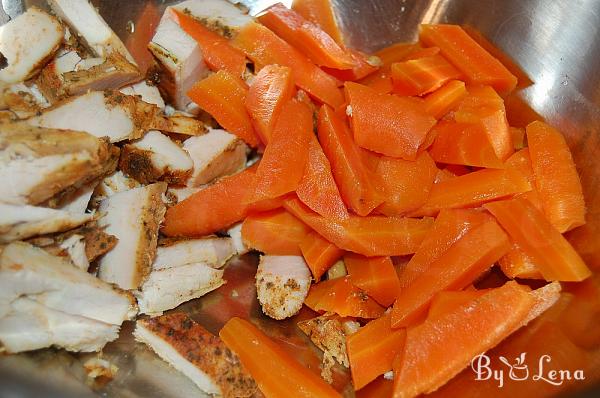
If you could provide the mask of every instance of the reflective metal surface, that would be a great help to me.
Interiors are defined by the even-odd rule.
[[[564,133],[572,150],[581,176],[588,207],[588,226],[570,233],[572,240],[590,267],[600,271],[600,200],[598,191],[600,169],[595,162],[600,155],[600,74],[597,69],[600,62],[600,0],[333,0],[339,18],[351,46],[367,51],[372,51],[397,41],[408,41],[416,39],[418,23],[433,22],[467,24],[477,29],[519,63],[536,84],[520,92],[520,96],[540,114]],[[198,391],[190,381],[169,367],[141,345],[133,343],[129,333],[133,325],[124,325],[121,339],[107,347],[104,356],[120,367],[116,380],[104,386],[86,384],[82,364],[89,356],[78,356],[59,351],[46,350],[30,354],[0,358],[0,397],[27,396],[88,396],[96,394],[124,397],[160,397],[199,396]],[[306,340],[295,332],[291,322],[273,322],[262,316],[256,302],[253,279],[257,258],[247,256],[228,265],[225,278],[229,281],[224,287],[198,300],[185,304],[182,308],[214,333],[231,316],[251,317],[258,320],[269,334],[311,367],[318,367],[318,361],[314,349],[306,344]],[[102,14],[140,61],[148,56],[145,47],[164,8],[175,1],[153,0],[92,0]],[[1,0],[5,11],[0,13],[0,22],[20,13],[25,5],[43,5],[43,1],[21,1]],[[266,0],[242,1],[255,13],[277,1]],[[347,383],[347,374],[337,371],[336,384],[341,386]],[[600,396],[592,391],[590,396]],[[300,317],[311,315],[303,312]]]

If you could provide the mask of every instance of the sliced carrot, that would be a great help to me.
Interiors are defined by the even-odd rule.
[[[247,204],[268,199],[273,199],[296,190],[304,173],[304,169],[308,160],[308,146],[313,136],[312,127],[312,113],[306,105],[292,99],[285,103],[275,124],[270,141],[266,148],[257,170],[253,193],[246,198]]]
[[[478,290],[474,289],[470,290],[457,291],[442,291],[437,293],[432,300],[429,310],[427,319],[430,320],[437,317],[442,316],[454,310],[458,307],[476,299],[485,294],[488,290]]]
[[[232,45],[242,50],[254,63],[256,72],[267,65],[274,64],[291,67],[296,85],[298,86],[320,101],[334,107],[341,105],[344,101],[343,95],[338,86],[338,81],[309,61],[304,55],[280,38],[267,28],[256,23],[249,23],[233,38]]]
[[[242,220],[247,214],[247,207],[243,202],[244,197],[248,194],[254,181],[257,166],[253,166],[235,175],[224,178],[192,195],[183,201],[169,208],[166,213],[162,231],[166,236],[201,236],[211,234],[226,228],[235,223]]]
[[[570,151],[562,134],[547,124],[538,121],[530,124],[526,127],[527,138],[536,185],[542,204],[544,212],[550,221],[561,233],[585,224],[585,204],[580,180]]]
[[[356,398],[373,398],[392,397],[393,391],[393,380],[389,380],[382,376],[381,376],[360,390],[356,392]]]
[[[391,306],[399,293],[400,287],[397,274],[390,258],[388,257],[366,257],[355,254],[347,254],[344,258],[344,262],[352,283],[356,286],[363,290],[371,297],[380,304],[385,307]]]
[[[300,14],[292,9],[287,8],[282,3],[277,3],[269,8],[258,17],[259,22],[267,27],[281,38],[304,54],[316,64],[322,66],[338,69],[351,69],[355,64],[353,57],[348,52],[343,49],[324,31],[316,24],[307,20]]]
[[[243,222],[241,231],[244,244],[248,247],[262,252],[266,254],[277,255],[302,255],[299,244],[310,231],[308,227],[288,212],[283,209],[279,209],[266,212],[250,214]]]
[[[536,187],[535,178],[531,162],[529,148],[523,148],[512,155],[506,160],[504,164],[507,169],[510,169],[518,172],[526,178],[532,187],[531,191],[526,192],[516,195],[524,198],[528,200],[540,210],[543,211],[542,202]]]
[[[391,77],[391,71],[387,68],[381,68],[380,70],[374,73],[369,75],[364,78],[359,80],[358,83],[368,87],[382,94],[386,94],[391,93],[393,89],[393,85]]]
[[[514,127],[509,127],[510,135],[511,133],[513,143],[515,150],[519,150],[525,147],[525,130],[524,128]]]
[[[298,198],[306,205],[314,211],[326,218],[338,220],[343,220],[349,217],[346,206],[343,201],[333,176],[330,164],[319,143],[316,137],[312,137],[308,150],[308,159],[303,176],[296,190]]]
[[[202,51],[203,58],[209,68],[214,71],[225,70],[233,75],[241,78],[246,69],[246,58],[243,52],[231,46],[228,40],[207,28],[199,21],[188,15],[176,10],[174,12],[177,17],[177,21],[181,28],[198,43]]]
[[[454,115],[457,122],[472,123],[481,126],[487,135],[498,158],[502,161],[506,160],[514,151],[514,146],[507,119],[503,100],[491,87],[487,86],[481,87],[469,87],[468,94],[457,109]]]
[[[534,260],[538,269],[546,280],[569,281],[582,281],[592,274],[579,255],[563,236],[552,225],[540,211],[528,201],[522,198],[517,197],[513,199],[495,202],[483,206],[490,211],[515,242]]]
[[[267,65],[258,72],[256,76],[252,81],[247,94],[245,104],[247,111],[253,122],[255,129],[261,140],[265,145],[267,144],[283,105],[294,96],[294,86],[291,68],[275,65]]]
[[[344,201],[349,208],[359,215],[366,215],[382,203],[383,199],[378,193],[373,183],[371,176],[363,162],[360,150],[353,141],[351,134],[343,119],[340,119],[330,107],[324,105],[319,112],[318,123],[318,137],[324,151],[331,164],[333,175]]]
[[[459,165],[449,164],[444,168],[448,171],[452,173],[456,176],[463,176],[463,175],[471,173],[473,171],[470,167],[463,165]]]
[[[505,52],[501,50],[488,40],[481,32],[469,25],[466,25],[462,27],[467,33],[473,39],[490,54],[501,62],[517,79],[517,88],[521,89],[529,86],[534,83],[518,64],[509,56]]]
[[[498,263],[502,271],[507,277],[512,278],[537,279],[543,279],[535,264],[533,259],[522,250],[519,245],[513,243],[511,248],[503,257],[499,259]]]
[[[490,168],[503,168],[504,164],[497,156],[492,145],[489,140],[488,136],[482,127],[476,124],[453,122],[455,121],[445,120],[439,122],[432,130],[432,134],[436,135],[430,150],[431,156],[436,162]]]
[[[376,318],[382,315],[385,309],[360,289],[352,284],[349,277],[342,277],[318,283],[312,286],[306,299],[305,304],[314,311],[332,312],[343,317],[356,317],[369,319]]]
[[[359,146],[392,157],[398,157],[408,160],[415,160],[417,151],[424,140],[427,133],[435,123],[435,119],[425,112],[421,103],[414,99],[381,94],[370,88],[356,83],[346,82],[345,87],[346,96],[351,110],[351,122],[355,140]]]
[[[440,55],[431,56],[392,64],[391,69],[394,91],[397,94],[407,96],[419,95],[424,95],[432,92],[439,88],[447,82],[451,80],[460,78],[461,73]]]
[[[442,55],[464,74],[467,83],[477,85],[489,85],[502,94],[508,94],[516,87],[517,79],[504,65],[490,54],[474,40],[458,25],[443,25],[421,25],[419,39],[426,45],[439,47]]]
[[[248,321],[237,318],[231,318],[219,332],[219,336],[229,349],[236,353],[244,367],[256,382],[261,392],[268,398],[272,398],[285,396],[301,398],[314,397],[323,397],[340,398],[340,395],[317,375],[301,364],[281,347]]]
[[[447,181],[457,176],[449,170],[447,169],[439,169],[434,180],[434,184],[441,183],[439,182]]]
[[[306,19],[318,25],[341,46],[344,45],[343,37],[336,20],[335,14],[330,0],[294,0],[292,4],[292,8]]]
[[[436,56],[440,53],[440,48],[436,47],[429,47],[421,48],[419,47],[414,49],[404,56],[403,61],[416,60],[423,58],[426,58]]]
[[[439,213],[430,231],[422,242],[418,249],[407,264],[402,267],[399,272],[399,280],[402,288],[409,286],[412,282],[427,271],[433,263],[443,256],[448,249],[467,233],[474,228],[493,218],[490,215],[483,211],[475,209],[443,209]]]
[[[434,215],[443,208],[459,208],[476,207],[486,202],[521,193],[530,191],[531,187],[527,180],[519,173],[513,170],[499,170],[485,169],[470,173],[433,185],[427,202],[419,209],[411,213],[411,216]]]
[[[381,61],[384,66],[389,67],[394,63],[398,62],[405,61],[408,54],[412,53],[416,50],[422,49],[419,43],[412,43],[400,42],[391,45],[380,50],[375,53],[375,54]]]
[[[259,141],[253,129],[252,123],[246,111],[245,102],[248,89],[245,83],[238,77],[224,70],[221,70],[194,84],[188,93],[189,97],[204,110],[213,116],[222,127],[239,137],[249,145],[253,147],[257,146]]]
[[[278,209],[283,207],[283,200],[285,199],[285,195],[271,199],[267,199],[251,203],[248,203],[248,212],[261,212],[273,210]]]
[[[457,80],[452,80],[447,83],[435,91],[429,94],[424,98],[425,102],[424,103],[426,111],[431,115],[437,119],[439,119],[457,107],[467,94],[464,82]]]
[[[519,328],[533,306],[535,301],[526,289],[514,282],[509,282],[500,288],[492,289],[485,294],[456,308],[451,312],[432,319],[412,329],[408,330],[403,358],[398,367],[394,369],[394,397],[412,397],[425,393],[433,392],[465,368],[475,356],[492,348],[513,332]]]
[[[413,321],[426,312],[429,304],[436,293],[443,290],[459,290],[469,285],[490,267],[511,248],[506,234],[495,221],[491,220],[474,227],[455,243],[448,248],[439,258],[429,265],[428,269],[401,291],[394,305],[392,312],[392,327],[401,327],[410,325]]]
[[[434,180],[438,170],[433,161],[427,152],[422,152],[415,161],[410,161],[382,156],[377,165],[377,173],[380,177],[383,183],[382,187],[385,194],[385,199],[383,204],[377,208],[382,214],[390,216],[395,215],[401,215],[409,211],[417,209],[426,202]]]
[[[344,251],[325,239],[317,233],[313,231],[305,236],[300,243],[300,248],[303,256],[313,276],[314,280],[319,281],[322,275],[337,261],[343,256]]]
[[[353,383],[355,390],[359,390],[378,377],[391,370],[395,357],[404,350],[406,334],[406,329],[395,330],[391,328],[391,316],[387,314],[370,322],[355,333],[351,334],[347,339],[347,348]]]
[[[362,217],[350,215],[350,219],[343,221],[328,220],[310,210],[297,199],[285,199],[284,208],[309,226],[325,238],[341,249],[368,256],[396,256],[414,253],[426,235],[433,222],[430,218],[417,219],[409,218],[372,216]]]
[[[322,68],[330,74],[340,80],[345,81],[354,81],[362,79],[376,72],[380,66],[380,60],[376,57],[370,56],[354,49],[348,49],[347,51],[351,54],[354,64],[354,68],[341,70],[325,67]]]

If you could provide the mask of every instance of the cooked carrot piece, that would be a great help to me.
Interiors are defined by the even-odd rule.
[[[432,300],[428,313],[427,319],[430,320],[437,317],[442,316],[452,311],[458,307],[464,304],[474,300],[483,295],[488,291],[486,290],[467,289],[460,291],[442,291],[437,293]]]
[[[422,49],[419,43],[411,43],[399,42],[379,50],[375,54],[382,62],[383,66],[387,67],[391,67],[393,63],[405,61],[407,55],[414,52],[414,51]]]
[[[316,137],[312,137],[308,150],[308,159],[303,176],[296,190],[297,197],[306,205],[314,211],[328,219],[343,220],[349,217],[346,206],[343,201],[334,179],[329,161],[323,151]]]
[[[188,198],[167,210],[162,231],[166,236],[201,236],[211,234],[226,228],[235,223],[242,220],[247,214],[247,207],[242,201],[250,190],[255,178],[256,166],[253,166],[237,174],[224,178],[192,195]]]
[[[524,198],[528,200],[540,210],[543,211],[542,201],[538,193],[531,161],[529,148],[523,148],[512,155],[506,160],[504,164],[506,168],[518,172],[526,178],[532,187],[531,191],[526,192],[516,195]]]
[[[473,357],[492,348],[521,326],[535,302],[530,293],[523,287],[512,281],[499,288],[492,289],[480,297],[459,306],[452,311],[429,320],[407,331],[406,343],[403,358],[394,369],[394,398],[411,397],[435,391],[458,373],[469,364]]]
[[[331,2],[328,0],[294,0],[291,8],[301,15],[306,19],[318,25],[337,43],[342,47],[344,44],[343,37],[338,26]]]
[[[329,106],[323,106],[319,112],[318,123],[318,137],[324,151],[331,164],[333,175],[343,199],[347,206],[359,215],[367,215],[375,208],[382,203],[383,199],[377,192],[373,183],[372,175],[363,163],[360,150],[353,141],[350,131],[342,118],[341,120]]]
[[[364,78],[359,80],[358,83],[368,87],[382,94],[386,94],[391,93],[393,89],[393,85],[391,77],[391,71],[387,68],[381,68],[380,70],[374,73],[369,75]]]
[[[585,224],[585,204],[580,180],[570,151],[562,134],[547,124],[538,121],[530,124],[526,127],[527,138],[536,185],[542,204],[544,212],[554,227],[558,229],[561,233]]]
[[[255,212],[261,212],[273,210],[278,209],[283,207],[283,202],[286,196],[285,195],[271,199],[267,199],[251,203],[248,203],[248,213]]]
[[[424,111],[422,103],[416,99],[400,97],[385,94],[381,94],[370,88],[356,83],[346,82],[345,87],[347,100],[351,109],[351,122],[355,140],[359,146],[392,157],[398,157],[408,160],[415,160],[417,151],[424,140],[427,133],[435,123],[435,119]]]
[[[467,94],[464,82],[457,80],[452,80],[447,83],[433,92],[424,97],[425,102],[424,103],[426,111],[431,115],[437,119],[439,119],[457,107]]]
[[[436,260],[430,264],[426,272],[422,273],[400,293],[391,313],[393,327],[400,327],[407,326],[424,313],[436,293],[443,290],[459,290],[469,285],[483,273],[487,270],[502,256],[509,250],[510,244],[506,234],[495,221],[491,220],[474,227],[452,245]]]
[[[436,162],[490,168],[503,168],[504,164],[497,156],[486,132],[480,125],[468,123],[461,123],[449,120],[442,120],[431,131],[435,138],[430,149],[431,156]]]
[[[231,46],[228,40],[207,28],[203,24],[192,17],[179,11],[174,11],[177,17],[177,21],[181,28],[197,42],[202,50],[202,55],[204,60],[209,68],[214,71],[225,70],[237,77],[241,77],[245,71],[246,67],[246,58],[243,52]]]
[[[389,380],[382,376],[381,376],[360,390],[356,392],[356,398],[373,398],[392,397],[393,391],[393,380]]]
[[[441,183],[439,182],[447,181],[457,176],[449,170],[445,168],[446,169],[439,169],[434,180],[434,184]]]
[[[498,264],[505,275],[510,278],[539,279],[543,279],[535,264],[533,259],[522,250],[518,244],[513,243],[511,248],[503,257],[499,259]]]
[[[415,48],[403,57],[403,61],[416,60],[423,58],[433,57],[438,55],[440,53],[440,49],[437,47],[426,47],[424,48]]]
[[[487,221],[493,220],[491,216],[483,211],[475,209],[442,209],[439,213],[430,231],[408,263],[400,269],[399,276],[400,285],[403,289],[408,286],[421,275],[426,272],[435,261],[442,257],[447,250],[469,231]]]
[[[343,221],[329,220],[313,212],[295,198],[289,198],[284,200],[284,208],[309,226],[318,233],[341,249],[368,256],[394,256],[414,253],[426,235],[433,222],[431,218],[416,219],[410,218],[372,216],[364,217],[350,215],[350,219]]]
[[[319,281],[322,275],[338,260],[343,256],[344,251],[340,249],[330,242],[325,239],[317,233],[313,231],[305,236],[300,243],[300,248],[303,256],[313,276],[314,280]]]
[[[391,69],[394,91],[397,94],[407,96],[420,95],[424,95],[432,92],[439,88],[447,82],[451,80],[460,78],[461,73],[440,55],[431,56],[392,64]]]
[[[356,317],[369,319],[376,318],[382,315],[385,309],[360,289],[353,285],[349,277],[342,277],[318,283],[312,286],[304,303],[310,308],[316,311],[332,312],[343,317]]]
[[[268,144],[269,139],[282,108],[285,103],[293,97],[295,91],[291,69],[287,67],[275,65],[267,65],[259,71],[250,86],[246,98],[245,105],[249,115],[253,122],[256,131],[264,145]]]
[[[245,83],[238,77],[224,70],[221,70],[194,84],[188,93],[190,98],[203,109],[214,117],[220,125],[228,131],[238,136],[250,146],[255,147],[258,145],[258,139],[254,132],[251,120],[246,111],[245,105],[245,101],[248,89]]]
[[[254,63],[256,72],[267,65],[274,64],[290,67],[293,72],[293,77],[297,85],[319,101],[335,108],[344,102],[343,94],[338,87],[338,81],[312,63],[300,52],[280,38],[267,28],[256,23],[249,23],[233,38],[232,45],[242,50]]]
[[[439,47],[441,54],[463,73],[468,84],[481,85],[489,85],[502,94],[508,94],[516,87],[517,79],[504,65],[490,54],[466,33],[459,25],[443,25],[421,25],[419,39],[426,45]]]
[[[377,173],[383,182],[382,187],[385,194],[385,199],[383,204],[377,208],[382,214],[390,216],[403,214],[409,211],[417,209],[426,202],[434,180],[438,170],[433,161],[427,152],[422,152],[415,161],[410,161],[382,156],[377,165]]]
[[[350,69],[345,69],[341,70],[327,67],[323,67],[324,70],[338,79],[344,81],[354,81],[362,79],[376,72],[379,68],[380,64],[380,60],[375,57],[369,56],[355,49],[348,49],[349,54],[351,55],[355,65]]]
[[[592,274],[581,258],[570,244],[534,205],[522,198],[517,198],[485,204],[484,207],[494,215],[498,221],[511,237],[534,261],[539,271],[546,280],[569,281],[582,281]]]
[[[231,318],[221,330],[219,336],[230,350],[236,353],[244,367],[256,382],[261,392],[268,398],[272,398],[285,396],[298,398],[317,397],[341,398],[339,394],[316,374],[301,364],[280,346],[268,337],[255,326],[248,321],[237,318]]]
[[[519,150],[525,147],[525,130],[524,128],[514,127],[509,127],[509,129],[512,139],[515,150]]]
[[[392,329],[390,315],[386,314],[379,318],[371,321],[366,325],[351,335],[347,339],[347,348],[353,383],[355,390],[359,390],[375,379],[379,376],[391,370],[395,357],[404,350],[406,334],[406,329]]]
[[[481,87],[470,87],[467,95],[454,114],[456,122],[473,123],[481,126],[487,135],[492,146],[498,158],[502,161],[506,160],[514,151],[514,146],[507,119],[503,100],[491,87],[487,86]]]
[[[312,127],[312,113],[306,105],[292,99],[285,103],[275,124],[270,141],[266,148],[257,170],[254,186],[254,190],[246,199],[247,204],[268,199],[273,199],[295,190],[303,176],[305,167],[308,160],[308,146],[313,136]]]
[[[322,66],[338,69],[349,69],[354,67],[355,63],[353,58],[350,53],[343,49],[324,31],[316,24],[307,20],[300,14],[292,9],[287,8],[282,3],[278,3],[268,8],[263,14],[257,17],[261,24],[267,27],[281,38],[304,54],[316,64]]]
[[[526,178],[514,170],[499,170],[485,169],[456,177],[433,185],[427,202],[419,209],[411,213],[411,216],[434,215],[443,208],[459,208],[476,207],[483,203],[516,194],[530,191],[531,187]]]
[[[383,306],[388,307],[394,302],[399,292],[400,288],[398,277],[390,257],[366,257],[355,254],[347,254],[344,258],[344,262],[351,280],[353,284],[363,290],[376,301]]]
[[[266,254],[277,255],[302,255],[299,244],[310,231],[306,225],[283,209],[279,209],[266,212],[250,214],[244,221],[242,225],[242,239],[247,247],[260,251]]]

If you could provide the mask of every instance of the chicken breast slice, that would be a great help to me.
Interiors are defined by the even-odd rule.
[[[92,4],[87,0],[48,0],[48,3],[54,13],[64,22],[69,25],[71,31],[77,34],[82,42],[93,55],[103,58],[107,58],[109,53],[118,52],[124,55],[129,62],[135,64],[135,61],[123,43],[103,19]]]
[[[307,265],[301,256],[288,256],[262,255],[257,269],[256,278],[257,296],[262,308],[263,312],[270,317],[279,320],[287,318],[292,316],[299,312],[308,293],[311,283],[311,275]]]
[[[227,230],[227,233],[231,239],[235,250],[237,255],[241,255],[245,254],[251,250],[243,242],[241,230],[242,228],[242,224],[241,222],[234,225]]]
[[[170,186],[167,193],[173,204],[180,202],[186,199],[197,192],[203,189],[206,186],[196,187],[174,186]]]
[[[33,116],[42,110],[50,106],[49,103],[36,84],[29,82],[28,84],[22,83],[11,84],[3,87],[0,97],[0,109],[7,109],[14,113],[14,119],[24,119]]]
[[[145,320],[138,320],[134,334],[136,340],[146,344],[161,358],[188,377],[204,392],[213,395],[217,395],[227,398],[233,398],[252,397],[258,390],[255,382],[244,368],[236,354],[229,350],[219,338],[210,333],[183,313],[172,314]]]
[[[166,106],[164,101],[159,91],[158,87],[149,84],[144,80],[137,83],[124,87],[119,90],[122,93],[126,95],[135,96],[147,103],[155,105],[162,110],[164,110]]]
[[[49,308],[29,298],[20,298],[10,303],[10,312],[0,319],[0,344],[4,346],[8,353],[16,353],[54,346],[77,352],[89,352],[100,351],[107,343],[117,339],[120,326],[101,322],[87,318],[70,314]]]
[[[56,52],[62,42],[64,34],[64,29],[57,19],[36,7],[30,7],[27,11],[0,27],[0,52],[5,58],[8,65],[0,70],[0,81],[8,83],[17,83],[28,79],[34,76]]]
[[[204,61],[201,49],[196,41],[185,32],[175,21],[171,11],[167,9],[161,19],[154,36],[149,44],[148,48],[161,66],[158,71],[160,80],[160,88],[175,108],[182,111],[192,111],[197,107],[191,106],[192,102],[187,93],[194,83],[208,75],[209,70]]]
[[[227,38],[235,36],[240,29],[247,24],[253,21],[253,17],[250,16],[244,8],[224,0],[204,0],[200,1],[194,0],[186,0],[171,7],[194,17],[210,29],[218,33]]]
[[[152,266],[153,270],[161,270],[176,267],[187,264],[202,262],[214,268],[220,268],[235,254],[235,250],[232,239],[226,238],[209,237],[199,239],[179,240],[172,242],[168,242],[158,247],[156,257]]]
[[[155,257],[159,225],[162,221],[166,210],[162,197],[166,190],[166,183],[157,183],[114,194],[101,202],[98,210],[101,216],[98,222],[99,226],[104,227],[106,233],[116,236],[119,240],[115,248],[103,256],[99,263],[98,274],[99,278],[105,281],[116,284],[123,289],[130,290],[140,287],[148,275]]]
[[[66,251],[72,264],[78,268],[83,270],[87,272],[90,264],[86,254],[85,241],[83,236],[76,234],[71,236],[65,240],[59,246]]]
[[[0,197],[4,203],[19,204],[39,204],[67,188],[76,189],[106,172],[106,167],[117,158],[118,150],[105,141],[83,132],[67,131],[32,127],[25,124],[0,124],[0,182]]]
[[[193,172],[186,184],[189,187],[197,187],[210,182],[216,178],[234,174],[243,169],[246,163],[246,154],[248,149],[245,143],[236,136],[221,129],[209,129],[208,133],[203,135],[189,138],[184,141],[183,145],[184,149],[188,152],[194,164]]]
[[[77,213],[72,213],[67,211],[26,205],[13,205],[0,202],[0,243],[7,243],[12,241],[25,239],[33,236],[65,231],[79,226],[93,219],[93,214]]]
[[[100,197],[103,199],[113,195],[117,193],[122,192],[136,188],[141,187],[140,183],[134,179],[126,176],[124,174],[120,169],[110,175],[104,178],[96,188],[94,194],[96,197]]]
[[[192,171],[193,163],[187,152],[168,137],[156,130],[152,130],[145,134],[143,138],[124,146],[121,154],[119,167],[126,174],[134,178],[142,184],[152,183],[162,179],[170,183],[184,183],[187,179]]]
[[[91,200],[91,198],[95,189],[99,183],[97,179],[73,191],[61,198],[57,203],[59,210],[67,211],[71,213],[78,214],[85,213]]]
[[[226,283],[223,279],[223,270],[216,269],[204,263],[192,263],[163,269],[153,270],[141,287],[139,292],[135,292],[141,314],[158,315],[165,311],[176,307],[183,303],[202,296],[209,292],[214,290]]]
[[[4,316],[11,303],[19,297],[26,296],[47,307],[73,315],[79,316],[114,325],[120,325],[125,320],[131,319],[137,312],[133,298],[129,293],[122,291],[82,270],[75,267],[62,257],[54,256],[25,242],[13,242],[5,247],[0,256],[0,317]]]
[[[320,349],[333,358],[339,363],[346,367],[349,367],[349,361],[346,346],[346,334],[342,323],[339,317],[324,315],[296,323],[300,330],[309,337],[314,344]]]

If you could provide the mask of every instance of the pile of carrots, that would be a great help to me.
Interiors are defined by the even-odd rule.
[[[540,120],[519,129],[508,125],[504,98],[524,84],[523,72],[491,55],[500,53],[482,38],[454,25],[421,25],[418,43],[398,43],[369,56],[345,46],[327,1],[296,1],[292,9],[276,4],[228,41],[182,13],[178,15],[181,26],[200,43],[208,66],[216,72],[193,86],[188,95],[223,127],[263,154],[258,163],[237,174],[222,179],[167,210],[163,233],[169,236],[200,236],[216,233],[243,220],[242,233],[246,246],[266,254],[303,256],[315,279],[305,303],[314,311],[359,319],[364,326],[346,340],[354,389],[364,396],[410,397],[435,391],[465,368],[473,356],[491,349],[530,320],[544,298],[544,290],[531,290],[548,282],[580,282],[591,276],[590,270],[562,234],[585,223],[585,205],[580,182],[570,151],[561,133]],[[316,375],[299,364],[251,323],[234,317],[221,331],[222,340],[238,355],[266,396],[333,397],[340,395]],[[472,286],[486,274],[497,263],[507,279],[520,279],[479,291]],[[343,258],[348,276],[320,281],[329,268]],[[552,339],[555,323],[535,321],[548,331],[542,337]],[[254,78],[243,81],[247,59],[253,64]],[[393,369],[393,383],[381,376]],[[599,291],[596,278],[587,289]]]

